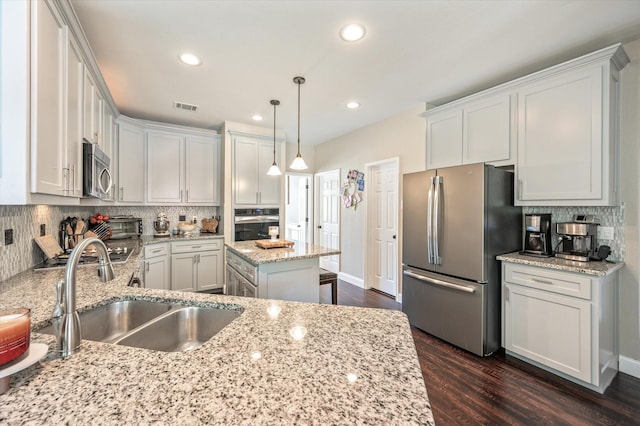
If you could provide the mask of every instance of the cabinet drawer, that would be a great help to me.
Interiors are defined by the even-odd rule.
[[[256,282],[256,267],[249,262],[246,261],[230,251],[227,251],[227,263],[230,265],[244,277],[249,280],[252,284]]]
[[[173,242],[171,244],[171,254],[179,253],[198,252],[216,250],[220,250],[222,247],[222,239],[215,239],[213,240],[197,240],[193,241]]]
[[[162,244],[154,244],[144,247],[144,259],[150,259],[156,257],[163,256],[167,255],[169,250],[167,242]]]
[[[516,265],[509,263],[504,263],[504,281],[506,282],[556,293],[589,300],[591,299],[591,288],[592,278],[583,275],[529,266]]]

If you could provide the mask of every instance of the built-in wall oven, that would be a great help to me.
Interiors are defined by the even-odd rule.
[[[275,208],[258,209],[236,209],[234,218],[235,234],[235,241],[246,241],[264,239],[270,239],[268,231],[270,226],[279,226],[279,209]]]

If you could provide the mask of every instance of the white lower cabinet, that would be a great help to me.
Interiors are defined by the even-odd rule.
[[[617,272],[604,276],[594,276],[539,267],[503,262],[503,344],[508,354],[512,355],[594,390],[602,394],[618,371],[617,314]]]
[[[223,260],[222,239],[204,241],[200,240],[175,242],[171,242],[171,289],[183,291],[203,291],[221,288],[223,287]]]
[[[160,244],[153,244],[144,248],[144,284],[145,288],[161,289],[166,290],[170,290],[170,277],[169,250],[169,243],[162,243]]]

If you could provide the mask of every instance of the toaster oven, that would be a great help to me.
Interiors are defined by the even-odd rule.
[[[143,231],[142,226],[142,219],[129,216],[111,216],[108,222],[108,224],[112,231],[111,239],[137,238],[142,235]]]

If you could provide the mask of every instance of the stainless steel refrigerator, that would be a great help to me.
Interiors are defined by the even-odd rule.
[[[489,355],[500,348],[501,310],[501,267],[495,256],[522,249],[522,208],[513,206],[513,173],[480,163],[407,174],[403,175],[403,274],[402,307],[412,325],[446,341],[481,356]]]

